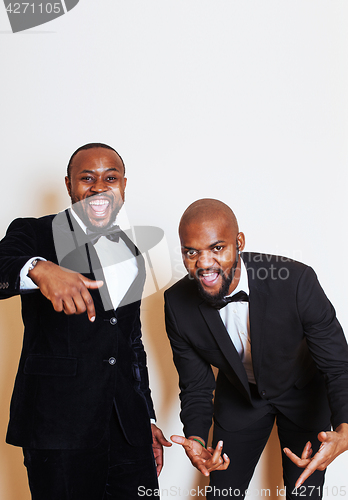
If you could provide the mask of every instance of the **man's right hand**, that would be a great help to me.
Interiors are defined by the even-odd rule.
[[[90,321],[93,322],[96,316],[94,303],[88,289],[96,289],[103,286],[103,281],[94,281],[87,278],[80,274],[61,267],[49,261],[39,261],[35,267],[30,271],[28,275],[39,288],[42,294],[50,301],[57,312],[63,311],[68,315],[84,313],[86,311]]]
[[[199,442],[193,439],[187,439],[182,436],[173,435],[170,439],[174,442],[182,445],[193,466],[197,468],[204,476],[209,476],[211,471],[218,470],[224,470],[228,468],[230,461],[226,453],[221,456],[223,446],[223,442],[219,441],[215,449],[210,447],[207,449],[202,446]],[[201,438],[198,439],[203,442]]]

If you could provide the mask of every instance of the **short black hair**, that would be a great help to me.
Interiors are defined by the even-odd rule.
[[[108,149],[113,151],[118,155],[121,160],[124,170],[124,175],[125,173],[125,165],[123,160],[119,153],[113,148],[110,146],[106,144],[102,143],[88,143],[78,148],[72,155],[69,161],[67,168],[67,175],[70,180],[71,172],[72,162],[77,153],[78,153],[83,150],[86,150],[96,148],[101,148]]]

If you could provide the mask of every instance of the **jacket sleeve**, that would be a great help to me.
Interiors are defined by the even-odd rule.
[[[215,387],[215,378],[210,364],[203,359],[199,355],[185,338],[181,335],[168,295],[165,294],[165,317],[167,334],[170,341],[173,354],[173,360],[179,375],[179,380],[181,407],[180,417],[184,427],[184,432],[187,437],[194,435],[199,436],[207,442],[209,430],[212,424],[213,408],[213,394]]]
[[[336,317],[335,311],[320,285],[314,272],[310,267],[306,267],[299,280],[297,294],[297,304],[308,346],[314,361],[320,371],[324,375],[331,412],[331,422],[334,428],[343,423],[348,423],[348,348],[346,339],[342,329]]]
[[[29,259],[37,256],[37,238],[28,219],[16,219],[10,225],[5,236],[0,243],[0,299],[4,299],[21,293],[20,286],[20,271]]]

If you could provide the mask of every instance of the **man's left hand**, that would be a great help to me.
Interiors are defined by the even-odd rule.
[[[311,443],[307,442],[302,453],[301,458],[295,454],[288,448],[284,448],[284,452],[290,460],[299,467],[305,469],[295,484],[295,488],[299,488],[308,477],[316,470],[324,471],[335,458],[348,449],[348,423],[342,423],[337,427],[335,431],[321,432],[318,434],[318,438],[321,443],[320,447],[317,453],[312,458],[312,450]]]
[[[153,442],[152,446],[156,464],[157,474],[158,477],[163,467],[163,446],[169,447],[173,445],[164,437],[162,432],[156,425],[152,423],[151,426]]]

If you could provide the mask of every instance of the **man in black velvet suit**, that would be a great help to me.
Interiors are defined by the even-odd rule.
[[[230,208],[218,200],[202,199],[190,205],[181,219],[179,230],[184,264],[189,274],[165,292],[167,330],[179,376],[182,421],[186,437],[172,436],[172,441],[183,445],[193,465],[211,479],[206,498],[226,496],[244,498],[254,470],[276,419],[281,446],[284,450],[283,467],[287,498],[321,498],[325,468],[338,455],[348,449],[348,352],[347,343],[334,311],[310,267],[286,258],[263,254],[243,253],[245,239]],[[205,448],[213,416],[214,420],[213,448]],[[218,368],[216,384],[211,365]],[[300,476],[300,467],[305,469]]]
[[[163,445],[170,445],[154,422],[155,416],[149,388],[145,353],[141,339],[140,300],[145,278],[144,260],[129,238],[115,224],[116,217],[123,203],[126,180],[123,160],[113,148],[100,143],[84,145],[74,153],[69,162],[66,184],[72,203],[72,208],[55,216],[14,220],[0,244],[1,299],[20,294],[22,301],[22,313],[25,330],[23,346],[11,404],[7,442],[22,448],[33,500],[97,500],[138,498],[138,486],[155,489],[158,485],[157,477],[162,467]]]

